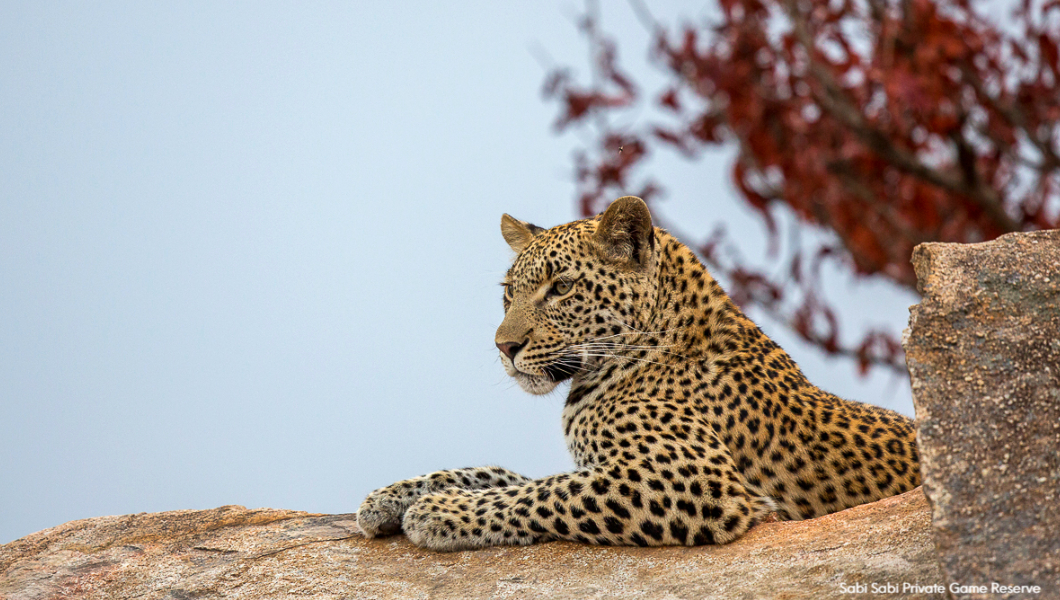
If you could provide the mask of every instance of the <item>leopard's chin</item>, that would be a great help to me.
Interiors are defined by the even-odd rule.
[[[517,371],[513,377],[524,391],[536,395],[542,395],[550,393],[558,386],[560,382],[554,380],[546,375],[533,375]]]

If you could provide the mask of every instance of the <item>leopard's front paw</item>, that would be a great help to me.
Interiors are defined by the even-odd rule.
[[[406,512],[401,526],[407,537],[417,546],[438,551],[453,551],[481,547],[489,544],[481,538],[481,532],[473,532],[462,519],[457,499],[462,494],[452,489],[451,493],[436,494],[425,496],[414,503]]]
[[[377,490],[368,495],[361,505],[357,513],[357,521],[359,527],[367,537],[378,537],[391,535],[399,533],[402,528],[402,519],[412,501],[394,493],[393,486]]]

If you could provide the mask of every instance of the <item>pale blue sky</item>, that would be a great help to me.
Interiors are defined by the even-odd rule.
[[[581,3],[555,1],[514,3],[4,2],[0,8],[0,285],[0,543],[76,518],[235,504],[335,513],[355,511],[365,493],[388,482],[442,468],[496,463],[536,477],[571,468],[559,426],[562,392],[544,398],[525,395],[504,375],[492,341],[502,315],[499,282],[511,256],[498,231],[502,211],[547,227],[575,217],[570,155],[579,135],[555,136],[550,128],[557,111],[539,96],[545,72],[531,46],[584,71],[587,50],[572,21]],[[729,181],[726,151],[693,165],[660,156],[654,173],[672,192],[660,209],[686,231],[708,232],[716,219],[726,219],[756,257],[765,231],[738,202]],[[912,413],[907,381],[881,373],[860,381],[848,363],[824,360],[772,324],[762,323],[820,385],[845,396]],[[844,314],[854,332],[862,322],[902,327],[914,297],[881,284],[859,287],[835,276],[836,295],[856,308]],[[622,57],[638,77],[658,80],[644,65],[648,36],[625,3],[605,4],[604,26],[623,40]],[[678,3],[651,3],[660,16],[701,14]]]

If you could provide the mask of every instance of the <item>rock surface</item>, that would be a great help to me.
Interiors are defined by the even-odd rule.
[[[316,515],[300,512],[230,506],[205,511],[185,511],[96,518],[68,523],[0,546],[0,598],[16,600],[75,598],[84,600],[258,598],[371,599],[412,598],[665,598],[878,598],[871,586],[942,583],[930,531],[929,508],[920,489],[810,521],[761,524],[731,545],[689,548],[592,547],[563,542],[443,554],[417,549],[403,537],[368,540],[357,531],[355,515]],[[905,597],[939,597],[943,595],[909,594]]]
[[[931,503],[939,558],[946,580],[964,585],[1041,585],[1041,598],[1060,598],[1060,390],[1060,230],[1006,235],[991,242],[978,244],[923,244],[916,249],[913,259],[924,301],[913,309],[904,344],[912,380],[925,493]],[[996,594],[958,594],[954,597],[1004,597]]]

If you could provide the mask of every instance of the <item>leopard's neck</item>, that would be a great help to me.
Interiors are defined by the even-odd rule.
[[[613,356],[593,369],[575,375],[567,401],[568,405],[597,397],[611,385],[633,380],[643,371],[685,367],[690,361],[705,366],[732,358],[740,347],[738,340],[751,330],[758,331],[735,305],[690,249],[661,229],[656,229],[660,251],[655,276],[657,285],[655,298],[644,305],[644,309],[628,327],[633,333],[625,336],[612,352]]]

